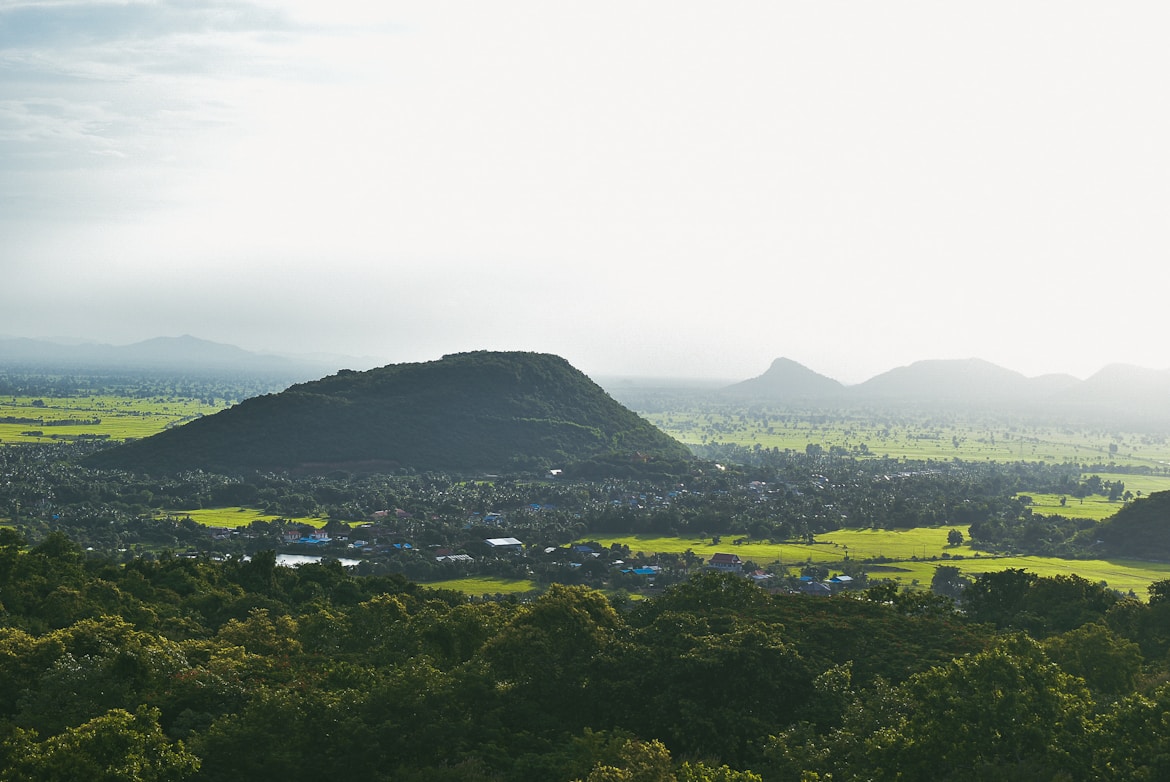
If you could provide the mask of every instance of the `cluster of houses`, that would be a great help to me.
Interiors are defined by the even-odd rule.
[[[385,543],[374,537],[374,528],[334,529],[333,533],[306,525],[297,525],[281,531],[282,540],[286,545],[313,548],[342,546],[354,554],[372,555],[413,552],[414,548],[410,542]],[[823,581],[806,576],[774,588],[816,596],[828,596],[854,587],[853,579],[846,575],[837,575]],[[770,587],[776,576],[761,569],[745,572],[745,562],[735,553],[718,552],[712,555],[703,565],[711,570],[742,575],[764,586]],[[516,537],[489,537],[481,541],[488,555],[522,555],[526,545]],[[456,564],[476,562],[476,555],[448,548],[436,547],[429,552],[436,562]],[[619,573],[644,577],[651,585],[662,570],[658,565],[627,566],[621,559],[610,563]],[[565,563],[570,567],[579,567],[591,558],[600,558],[605,552],[587,544],[577,544],[568,548],[573,561]],[[500,525],[503,521],[503,513],[476,513],[468,526],[475,524]],[[375,523],[389,519],[405,520],[411,515],[400,509],[372,514]],[[551,557],[561,548],[549,547],[543,553]],[[532,510],[539,510],[541,506],[533,506]]]

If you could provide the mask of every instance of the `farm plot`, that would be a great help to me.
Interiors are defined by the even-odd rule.
[[[1058,515],[1070,518],[1083,518],[1099,521],[1110,517],[1124,507],[1124,502],[1117,500],[1112,501],[1102,495],[1092,495],[1082,498],[1075,497],[1065,494],[1021,492],[1032,500],[1030,506],[1034,514],[1045,515]],[[1092,473],[1106,482],[1120,482],[1125,486],[1126,491],[1139,498],[1157,492],[1170,490],[1170,476],[1121,473]],[[1088,478],[1088,473],[1081,478]]]
[[[215,412],[223,408],[194,398],[136,398],[97,395],[85,397],[0,397],[0,443],[33,443],[75,439],[97,439],[117,441],[147,437],[167,429]]]
[[[209,508],[190,510],[174,510],[164,511],[165,514],[180,519],[188,518],[204,526],[223,528],[244,528],[256,521],[267,522],[283,521],[287,523],[322,528],[329,520],[318,517],[284,517],[272,514],[266,514],[257,510],[240,507],[226,507],[224,508]]]
[[[500,594],[520,594],[534,591],[538,589],[537,584],[530,580],[483,576],[452,579],[424,583],[428,588],[453,590],[476,596]]]
[[[898,562],[893,567],[871,570],[870,579],[890,579],[904,587],[928,589],[938,566],[955,566],[965,576],[972,579],[984,573],[1017,568],[1045,577],[1075,575],[1095,583],[1103,582],[1110,588],[1125,593],[1132,592],[1143,600],[1148,598],[1148,588],[1153,582],[1170,578],[1170,563],[1165,564],[1124,560],[1069,560],[1053,558],[1024,556],[1014,557],[983,557],[931,561]]]
[[[829,452],[836,447],[849,454],[914,459],[985,461],[1035,461],[1146,466],[1165,471],[1170,464],[1170,442],[1165,437],[1068,427],[1025,425],[1003,420],[962,420],[950,417],[876,415],[870,418],[845,413],[833,414],[721,408],[716,410],[682,410],[642,413],[649,421],[682,442],[693,445],[721,443],[804,452],[811,443]]]
[[[890,561],[865,566],[871,580],[889,579],[908,589],[928,589],[937,567],[947,565],[956,567],[969,578],[1010,568],[1020,568],[1041,576],[1076,575],[1094,582],[1105,582],[1110,588],[1125,592],[1132,591],[1145,600],[1150,583],[1170,577],[1170,563],[1156,563],[1131,560],[1073,560],[1048,557],[1022,556],[999,557],[978,552],[966,545],[947,546],[947,535],[953,528],[965,533],[962,526],[940,526],[893,531],[864,529],[840,530],[816,536],[814,544],[746,542],[738,546],[724,541],[716,545],[709,539],[663,537],[635,535],[615,535],[592,538],[606,547],[618,542],[646,555],[680,556],[689,551],[706,562],[717,552],[736,553],[743,561],[751,561],[763,567],[781,566],[796,569],[808,564],[826,567],[835,574],[847,557],[853,561],[883,558]]]
[[[1125,505],[1119,501],[1111,501],[1101,496],[1091,496],[1083,498],[1074,498],[1067,495],[1032,493],[1028,491],[1025,495],[1031,498],[1030,508],[1034,514],[1050,516],[1057,515],[1069,518],[1081,518],[1100,521],[1110,517]]]
[[[716,553],[736,553],[743,561],[752,561],[762,566],[776,564],[796,566],[807,563],[833,566],[849,559],[857,560],[883,557],[896,560],[949,554],[969,555],[974,552],[967,545],[949,546],[947,540],[949,532],[956,529],[966,535],[966,529],[961,526],[942,526],[898,531],[872,530],[840,530],[815,536],[813,543],[745,541],[737,546],[731,538],[724,538],[717,544],[710,538],[689,538],[643,535],[603,535],[591,539],[606,547],[616,544],[628,546],[633,554],[681,556],[689,552],[707,561]]]

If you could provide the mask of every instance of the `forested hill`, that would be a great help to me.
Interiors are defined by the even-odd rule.
[[[1159,560],[1170,559],[1170,491],[1152,493],[1146,499],[1126,505],[1110,518],[1081,535],[1086,546],[1096,545],[1095,551],[1103,555]]]
[[[398,469],[462,471],[494,471],[551,467],[618,454],[678,462],[691,458],[686,448],[620,404],[562,358],[548,354],[482,351],[450,355],[433,362],[391,365],[363,372],[344,370],[335,375],[291,387],[280,393],[250,399],[232,408],[172,430],[93,455],[90,466],[159,473],[195,469],[229,473],[267,470]]]

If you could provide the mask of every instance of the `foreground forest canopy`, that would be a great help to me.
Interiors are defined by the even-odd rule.
[[[707,441],[679,459],[610,450],[551,475],[543,461],[493,476],[397,466],[391,470],[135,472],[91,466],[115,449],[95,439],[48,439],[0,449],[0,781],[88,779],[653,780],[1154,780],[1170,778],[1170,581],[1153,576],[1136,594],[1101,581],[995,565],[1003,554],[1155,557],[1170,551],[1170,493],[1156,491],[1165,469],[1145,463],[1114,464],[1110,448],[1085,452],[1094,462],[908,459],[842,446],[785,448]],[[911,536],[927,530],[937,547],[890,557],[838,549],[817,536],[856,527]],[[696,550],[645,551],[595,542],[615,535],[704,542],[700,552],[743,552],[742,572],[720,573]],[[424,583],[469,576],[526,585],[522,593],[481,598]],[[911,589],[885,579],[902,565],[930,573]],[[832,598],[800,593],[832,573],[843,575]],[[1062,498],[1061,513],[1035,513],[1030,493]],[[1111,508],[1104,522],[1075,515],[1085,499]],[[318,556],[297,568],[280,566],[280,555],[308,549]],[[182,386],[207,399],[233,397],[219,380],[214,389]],[[76,378],[56,378],[52,387],[93,393]],[[517,542],[497,551],[489,539]]]
[[[407,780],[971,780],[1158,780],[1170,773],[1170,730],[1162,717],[1170,705],[1170,582],[1157,583],[1148,602],[1123,597],[1081,579],[1004,571],[971,584],[964,613],[949,598],[876,586],[850,597],[818,598],[767,592],[741,576],[704,572],[650,600],[619,605],[589,587],[553,586],[533,601],[470,601],[459,593],[424,589],[399,577],[354,577],[335,562],[284,569],[271,554],[225,563],[170,557],[122,564],[84,556],[78,545],[55,533],[28,551],[16,532],[0,529],[0,594],[5,599],[0,648],[0,779]]]

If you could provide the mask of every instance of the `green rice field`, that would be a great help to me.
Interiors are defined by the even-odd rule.
[[[210,405],[198,399],[174,397],[138,398],[95,395],[86,397],[0,397],[0,443],[32,443],[84,438],[106,439],[116,441],[146,437],[194,419],[223,409],[222,405]]]
[[[209,527],[236,528],[246,527],[255,521],[272,522],[282,519],[287,522],[321,528],[327,523],[328,519],[317,517],[284,517],[241,507],[228,507],[226,508],[208,508],[192,510],[165,510],[164,514],[180,519],[189,518],[198,523]]]
[[[1092,496],[1081,499],[1057,494],[1039,494],[1030,492],[1026,495],[1032,499],[1030,507],[1035,515],[1058,515],[1070,518],[1082,518],[1100,521],[1110,517],[1125,505],[1121,502],[1110,502],[1106,497]],[[1063,497],[1065,504],[1060,504]]]
[[[510,579],[486,576],[472,577],[431,582],[422,584],[429,588],[453,590],[476,596],[500,594],[517,594],[531,592],[538,589],[537,584],[531,580],[521,579]]]
[[[953,547],[946,545],[949,530],[957,529],[966,534],[965,526],[941,526],[900,531],[866,530],[841,530],[816,536],[813,544],[748,541],[736,546],[731,536],[725,536],[718,545],[709,538],[682,538],[642,535],[607,535],[590,538],[605,546],[619,544],[628,546],[633,553],[681,555],[689,550],[706,560],[716,553],[735,553],[742,559],[762,566],[778,563],[785,565],[799,565],[809,562],[832,565],[844,561],[847,557],[852,559],[930,557],[948,553],[954,555],[970,555],[975,552],[965,545]]]
[[[861,529],[836,531],[816,536],[814,544],[746,542],[737,546],[726,538],[717,545],[706,539],[634,535],[601,536],[591,539],[606,546],[616,543],[628,545],[634,553],[679,555],[689,550],[706,561],[716,553],[733,553],[762,567],[779,565],[796,569],[806,564],[826,566],[834,573],[846,559],[863,560],[884,557],[895,561],[866,567],[872,579],[893,579],[903,586],[928,588],[937,566],[952,565],[969,577],[1010,568],[1021,568],[1042,576],[1076,575],[1094,582],[1104,581],[1111,588],[1127,592],[1131,590],[1144,600],[1150,583],[1170,577],[1170,563],[1143,562],[1135,560],[1071,560],[1047,557],[995,557],[975,551],[965,544],[951,547],[945,543],[950,529],[966,530],[962,527],[941,526],[898,531]]]
[[[1078,498],[1066,495],[1043,493],[1023,492],[1033,500],[1031,506],[1033,513],[1044,515],[1059,515],[1071,518],[1084,518],[1098,521],[1103,520],[1113,515],[1125,505],[1121,501],[1110,501],[1105,497],[1098,495]],[[1170,476],[1095,472],[1103,481],[1110,482],[1120,481],[1136,497],[1143,497],[1156,492],[1170,490]]]
[[[1095,583],[1104,582],[1109,588],[1125,592],[1133,591],[1142,600],[1148,599],[1148,587],[1152,582],[1170,578],[1170,563],[1165,564],[1125,560],[1071,560],[1025,556],[1021,557],[988,557],[956,559],[932,562],[898,562],[886,567],[869,569],[869,579],[891,579],[906,587],[928,588],[936,568],[942,564],[957,567],[966,577],[973,578],[983,573],[1015,568],[1025,570],[1044,577],[1075,575]]]
[[[694,445],[723,443],[802,451],[811,443],[828,450],[837,445],[848,452],[912,459],[987,461],[1043,461],[1052,463],[1113,464],[1124,466],[1146,466],[1165,471],[1170,467],[1170,439],[1160,436],[1068,427],[1023,425],[1008,420],[964,421],[928,416],[886,416],[884,421],[848,415],[812,415],[781,411],[729,409],[641,413],[645,418],[681,442]]]

